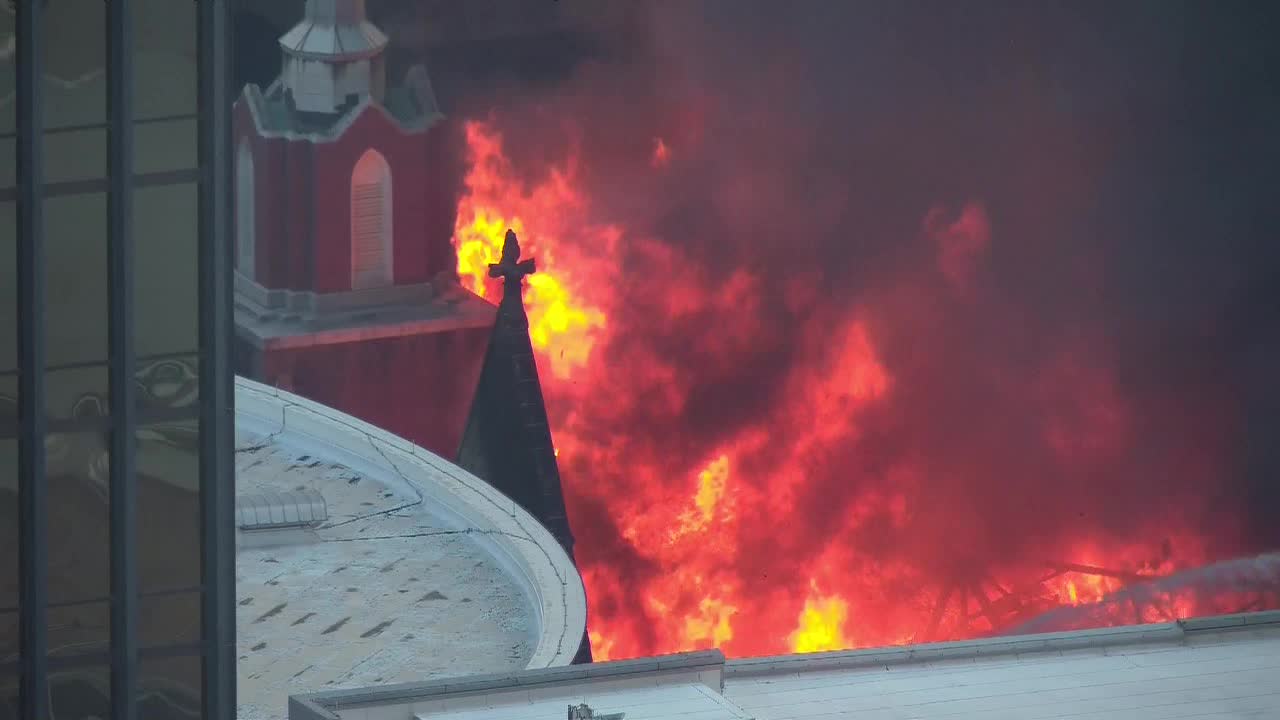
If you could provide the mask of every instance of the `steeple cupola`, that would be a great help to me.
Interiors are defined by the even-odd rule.
[[[278,40],[284,54],[282,82],[296,109],[301,112],[330,114],[337,113],[366,98],[382,103],[386,86],[384,51],[388,43],[387,37],[367,19],[364,0],[307,0],[304,19]]]

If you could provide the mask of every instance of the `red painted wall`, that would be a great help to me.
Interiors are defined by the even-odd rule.
[[[268,275],[269,287],[287,288],[294,290],[313,290],[315,248],[314,244],[312,187],[316,180],[313,169],[315,146],[303,142],[274,139],[269,142],[274,151],[282,156],[279,164],[273,164],[272,168],[280,168],[282,177],[278,184],[282,204],[278,208],[279,221],[275,236],[282,241],[269,247],[272,272]]]
[[[419,335],[267,352],[263,357],[260,381],[283,388],[356,417],[408,439],[450,460],[457,455],[492,328],[487,326]]]
[[[259,136],[248,106],[241,98],[233,112],[234,148],[247,136],[254,154],[256,234],[256,280],[265,287],[338,293],[350,289],[350,180],[356,162],[368,148],[382,153],[391,169],[393,194],[394,282],[399,285],[427,282],[442,272],[453,272],[455,260],[451,239],[464,172],[462,139],[454,124],[445,119],[424,133],[404,133],[380,110],[368,107],[337,140],[327,142]]]
[[[424,283],[440,272],[452,269],[452,237],[459,183],[448,157],[447,128],[437,127],[424,134],[403,135],[384,114],[371,107],[360,115],[339,141],[315,146],[316,269],[315,288],[319,293],[350,290],[350,181],[352,169],[365,151],[372,148],[382,154],[391,168],[393,194],[394,262],[396,284]]]
[[[240,139],[248,139],[254,162],[255,217],[255,278],[258,283],[270,288],[298,290],[311,290],[312,267],[311,218],[311,143],[278,138],[261,137],[258,133],[247,105],[241,98],[233,108],[234,157],[238,157]],[[233,191],[233,205],[237,195]],[[238,222],[232,226],[238,230]]]

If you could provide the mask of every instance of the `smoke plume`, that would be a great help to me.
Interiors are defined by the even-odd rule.
[[[549,353],[543,368],[598,645],[618,656],[717,644],[738,655],[802,648],[805,619],[838,602],[836,645],[919,640],[945,595],[988,578],[1008,589],[1060,561],[1168,570],[1280,546],[1280,537],[1258,520],[1275,512],[1275,457],[1261,446],[1259,427],[1276,427],[1278,384],[1265,367],[1277,359],[1276,290],[1275,210],[1280,106],[1257,101],[1261,82],[1276,83],[1276,54],[1259,51],[1272,20],[1190,4],[842,3],[652,2],[598,31],[599,49],[556,83],[463,95],[454,111],[500,137],[513,183],[561,188],[562,195],[523,216],[534,255],[548,255],[569,290],[605,318],[590,328],[590,354],[571,367]],[[940,636],[974,633],[966,600],[939,620]]]

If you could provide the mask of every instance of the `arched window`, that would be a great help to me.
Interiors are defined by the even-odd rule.
[[[369,149],[361,156],[353,170],[351,186],[351,282],[353,290],[381,287],[392,284],[393,273],[392,254],[393,249],[392,204],[392,179],[389,165],[383,156],[375,150]]]
[[[236,164],[236,222],[237,266],[240,273],[250,279],[254,278],[256,245],[255,228],[255,182],[253,158],[248,138],[242,138],[237,149]]]

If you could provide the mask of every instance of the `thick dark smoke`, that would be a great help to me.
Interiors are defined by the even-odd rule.
[[[625,358],[647,351],[668,359],[690,383],[679,432],[644,411],[607,430],[649,457],[672,457],[672,469],[775,412],[815,330],[861,312],[895,381],[894,399],[860,422],[866,433],[817,459],[784,532],[740,537],[742,578],[768,567],[768,583],[801,587],[808,548],[841,531],[851,492],[886,484],[891,470],[909,465],[922,480],[906,531],[870,522],[847,541],[917,565],[1026,562],[1062,549],[1054,541],[1081,527],[1132,537],[1172,518],[1211,540],[1211,558],[1279,548],[1276,439],[1280,423],[1280,217],[1280,56],[1277,13],[1262,3],[772,2],[747,0],[642,3],[631,16],[599,28],[594,48],[556,82],[493,84],[453,97],[454,112],[495,122],[517,167],[535,176],[576,149],[596,217],[677,250],[716,288],[744,269],[760,281],[737,299],[749,321],[735,322],[733,308],[707,306],[674,321],[658,309],[665,279],[639,247],[623,247],[618,291],[632,313],[599,362],[619,368],[615,382],[626,385]],[[575,515],[628,488],[626,467],[566,468]],[[596,520],[581,551],[584,563],[626,563],[639,581],[656,571],[629,555],[611,523]],[[752,339],[725,363],[716,335],[749,325]],[[670,166],[661,174],[650,170],[655,137],[671,146]],[[750,460],[760,468],[790,460],[761,451]],[[591,0],[563,1],[562,13],[586,12]],[[780,420],[772,431],[781,443],[798,430]]]

